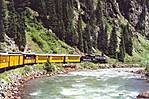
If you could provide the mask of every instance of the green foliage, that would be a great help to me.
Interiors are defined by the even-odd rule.
[[[6,80],[8,82],[10,82],[9,78],[9,74],[6,72],[2,73],[0,73],[0,78]]]
[[[29,64],[29,66],[24,66],[23,69],[24,73],[28,73],[32,72],[32,68]]]
[[[5,19],[6,14],[5,16],[6,13],[5,4],[4,0],[1,0],[0,3],[0,42],[4,42],[5,40],[5,21],[6,17]]]
[[[37,64],[34,66],[35,70],[40,71],[44,71],[44,64]]]
[[[133,47],[132,36],[132,32],[129,27],[129,24],[125,25],[127,26],[124,26],[123,30],[124,29],[123,31],[125,35],[124,34],[125,47],[126,53],[128,53],[131,57],[132,55]]]
[[[146,66],[146,69],[145,69],[148,73],[149,71],[149,62]]]
[[[83,32],[84,46],[84,52],[90,54],[92,53],[92,42],[90,38],[91,38],[91,28],[92,28],[90,24],[88,23],[85,29],[85,32]]]
[[[48,72],[57,72],[65,70],[64,69],[62,66],[62,64],[49,63],[45,63],[44,69]]]
[[[112,58],[116,58],[116,54],[117,54],[116,50],[117,48],[117,44],[118,40],[117,40],[116,27],[114,25],[113,28],[110,38],[110,41],[108,47],[108,55]]]
[[[98,34],[98,41],[97,39],[98,43],[98,49],[102,52],[106,54],[107,54],[108,48],[108,40],[107,27],[108,29],[107,25],[106,25],[104,30],[101,30]]]
[[[144,60],[140,62],[140,66],[145,67],[145,71],[149,73],[149,61],[148,60]]]
[[[121,33],[121,39],[119,47],[120,52],[118,54],[118,60],[122,62],[124,62],[125,54],[125,44],[124,35],[125,35],[123,31]]]
[[[139,34],[138,35],[132,38],[133,44],[133,56],[128,56],[130,55],[126,54],[125,61],[127,63],[136,63],[140,64],[141,62],[141,65],[145,63],[145,61],[148,61],[149,59],[149,54],[148,56],[149,51],[148,47],[149,45],[149,41],[145,39],[145,37]]]
[[[38,44],[40,48],[44,48],[43,47],[44,42],[43,41],[38,34],[39,33],[36,33],[31,35],[33,41]]]
[[[83,52],[84,52],[84,48],[83,39],[83,32],[82,19],[81,15],[79,15],[78,23],[78,27],[79,39],[78,48]]]
[[[26,26],[27,38],[27,47],[30,47],[31,50],[35,52],[42,53],[40,52],[49,53],[59,53],[63,54],[68,53],[74,53],[74,49],[69,46],[63,42],[59,40],[55,34],[50,30],[49,31],[45,28],[42,26],[41,22],[37,22],[36,18],[35,18],[34,14],[32,14],[27,16],[26,17],[26,22],[27,28]],[[36,13],[30,9],[28,9],[29,12],[27,13]],[[34,21],[34,25],[33,23]]]
[[[91,69],[96,69],[96,64],[95,64],[91,62],[84,62],[80,64],[82,68]]]

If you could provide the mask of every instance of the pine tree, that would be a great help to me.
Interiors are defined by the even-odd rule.
[[[78,47],[82,52],[84,52],[84,48],[82,47],[84,47],[83,42],[83,36],[82,31],[83,33],[82,26],[82,19],[81,15],[79,15],[78,22],[78,29],[77,29],[79,34],[79,38]]]
[[[11,1],[8,7],[9,11],[9,12],[8,16],[9,14],[8,20],[9,24],[8,22],[8,31],[7,35],[12,38],[17,39],[17,26],[16,28],[17,24],[17,17],[14,5],[14,1],[12,0]]]
[[[24,19],[25,13],[23,11],[23,9],[22,11],[20,7],[19,11],[20,10],[17,15],[17,20],[18,18],[17,23],[18,23],[17,26],[17,31],[18,31],[17,35],[17,39],[15,41],[19,48],[19,50],[24,51],[25,45],[26,45],[26,41],[25,28],[25,17]]]
[[[110,36],[110,40],[108,48],[108,53],[110,57],[115,58],[116,58],[117,51],[116,53],[117,46],[117,42],[119,41],[117,41],[116,28],[114,25],[113,28],[112,32]]]
[[[52,29],[53,32],[57,34],[56,35],[60,38],[58,28],[57,30],[58,26],[58,20],[59,22],[57,15],[56,8],[56,4],[54,0],[45,0],[47,12],[47,20],[45,24],[45,27],[46,25],[48,29]]]
[[[108,39],[107,28],[107,24],[105,27],[105,30],[100,30],[98,34],[98,49],[102,52],[106,54],[107,54],[108,44]]]
[[[96,10],[96,15],[97,23],[96,23],[98,27],[99,25],[100,30],[104,30],[104,20],[103,22],[104,18],[103,20],[103,14],[102,9],[103,11],[101,1],[98,1],[97,7]]]
[[[72,46],[75,46],[73,42],[73,36],[75,33],[75,29],[73,25],[73,20],[74,16],[73,11],[73,0],[64,0],[63,5],[64,3],[63,8],[64,6],[63,14],[64,12],[64,18],[63,16],[65,25],[66,33],[66,38],[65,39],[66,43],[67,43]]]
[[[125,45],[126,53],[128,53],[131,57],[132,55],[133,48],[132,37],[132,33],[130,29],[129,28],[129,24],[127,24],[124,29],[124,33],[125,33],[124,37]]]
[[[55,9],[57,16],[58,22],[57,27],[57,31],[56,31],[58,36],[61,40],[65,41],[66,36],[65,38],[66,34],[65,25],[63,19],[63,1],[61,0],[55,0],[55,7],[56,11]]]
[[[84,53],[89,53],[89,50],[88,46],[87,41],[84,40]]]
[[[83,39],[86,41],[87,45],[84,45],[89,47],[87,47],[88,49],[87,53],[90,54],[92,53],[92,47],[91,34],[91,27],[89,23],[88,23],[85,29],[85,31],[83,35]]]
[[[4,22],[4,16],[5,18],[4,13],[5,13],[4,10],[4,1],[2,0],[0,0],[0,42],[4,42],[5,40],[5,35]]]
[[[5,0],[2,0],[3,2],[2,8],[3,6],[2,10],[3,22],[4,29],[5,35],[8,31],[8,18],[7,11],[8,13],[7,5]]]
[[[124,31],[123,33],[124,26],[122,26],[121,38],[119,39],[121,39],[119,47],[119,51],[120,51],[118,54],[118,60],[122,62],[124,62],[125,54],[125,46],[124,35]]]
[[[97,23],[96,23],[98,27],[99,25],[100,31],[98,33],[97,45],[99,50],[104,53],[107,54],[108,50],[107,52],[108,46],[108,38],[107,29],[107,25],[104,26],[104,22],[102,8],[102,4],[101,3],[103,2],[99,1],[98,2],[96,11]]]

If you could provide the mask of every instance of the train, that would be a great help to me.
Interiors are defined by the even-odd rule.
[[[106,57],[104,56],[94,55],[96,56],[85,55],[87,56],[82,55],[66,54],[44,54],[28,53],[21,53],[10,52],[6,53],[0,53],[0,72],[4,71],[5,70],[7,69],[5,68],[16,68],[20,66],[36,64],[45,63],[47,62],[52,63],[72,63],[89,62],[102,63],[106,63]]]

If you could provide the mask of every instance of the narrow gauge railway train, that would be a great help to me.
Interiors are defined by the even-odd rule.
[[[1,72],[8,68],[15,68],[19,66],[27,65],[32,64],[36,64],[48,62],[53,63],[75,63],[84,62],[91,61],[89,62],[94,62],[98,63],[96,62],[104,63],[106,62],[106,58],[103,56],[83,56],[79,55],[67,54],[43,54],[27,53],[0,53],[0,72]]]

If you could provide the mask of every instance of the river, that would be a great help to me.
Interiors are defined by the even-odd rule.
[[[147,90],[149,90],[149,83],[146,83],[145,79],[141,78],[142,75],[138,74],[131,73],[125,71],[134,71],[139,69],[141,68],[112,68],[114,69],[109,69],[91,70],[75,72],[71,72],[67,74],[61,74],[56,76],[43,78],[32,80],[27,83],[23,92],[22,99],[136,99],[136,96],[141,92]]]

